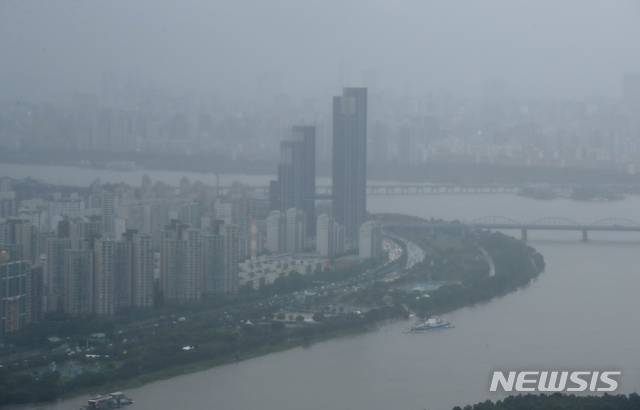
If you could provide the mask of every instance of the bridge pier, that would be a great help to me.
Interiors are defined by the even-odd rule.
[[[526,229],[522,229],[521,232],[521,237],[522,241],[527,241],[527,231]]]
[[[588,240],[588,236],[587,232],[588,232],[587,230],[583,230],[582,233],[582,241],[586,242]]]

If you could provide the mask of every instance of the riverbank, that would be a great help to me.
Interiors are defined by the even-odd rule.
[[[436,183],[474,184],[506,183],[515,184],[585,184],[640,183],[640,174],[634,175],[619,171],[616,167],[594,168],[579,166],[559,168],[507,163],[483,163],[440,160],[414,165],[395,163],[377,164],[368,170],[368,180],[419,183],[429,182]],[[71,166],[90,167],[94,169],[107,170],[110,164],[121,163],[134,164],[139,169],[158,171],[193,172],[208,174],[215,173],[228,174],[273,175],[277,169],[277,159],[269,160],[241,157],[233,159],[222,155],[216,156],[195,154],[191,155],[167,155],[138,152],[59,151],[18,150],[14,151],[5,150],[0,153],[0,164]],[[331,164],[327,162],[318,162],[316,175],[320,177],[331,177]]]
[[[396,233],[407,238],[422,248],[428,254],[424,261],[416,265],[410,275],[401,278],[400,283],[408,283],[412,281],[424,281],[446,282],[449,284],[428,292],[424,292],[416,297],[398,292],[393,293],[395,303],[403,303],[407,305],[421,317],[425,318],[432,315],[446,313],[507,294],[527,285],[543,271],[545,266],[544,257],[521,241],[501,233],[478,230],[472,231],[452,222],[452,228],[441,232],[424,229],[395,229]]]
[[[163,371],[145,375],[120,383],[115,383],[109,386],[106,390],[128,389],[138,387],[153,382],[204,370],[223,365],[231,364],[238,361],[232,357],[218,359],[200,362],[188,365],[180,366]],[[299,340],[295,341],[288,341],[276,346],[268,346],[257,349],[242,356],[240,361],[262,356],[272,353],[288,350],[299,347],[337,338],[359,335],[369,332],[379,324],[390,321],[386,318],[384,321],[376,322],[370,327],[358,329],[349,329],[331,332],[314,336],[306,343]],[[440,311],[446,312],[473,305],[472,303],[466,305],[457,307],[450,309],[444,308]],[[498,275],[505,274],[504,269],[498,269]],[[516,243],[521,242],[513,238],[509,238],[508,241],[512,240]],[[509,290],[496,296],[501,296],[513,290]],[[420,266],[416,266],[415,270],[420,271]],[[540,273],[542,269],[536,271]]]
[[[429,259],[416,263],[405,276],[407,280],[418,277],[433,279],[440,273],[452,272],[441,267],[467,266],[470,260],[477,260],[477,264],[457,273],[461,282],[467,285],[464,292],[460,293],[460,284],[450,284],[429,292],[427,297],[416,298],[411,292],[402,292],[380,281],[349,294],[368,302],[372,308],[363,314],[347,313],[319,319],[320,323],[298,324],[264,320],[268,308],[242,311],[222,318],[202,318],[198,320],[175,323],[151,330],[142,330],[128,342],[124,341],[100,348],[94,352],[107,358],[101,362],[102,371],[83,373],[73,379],[61,379],[54,371],[44,386],[41,381],[24,379],[22,384],[15,384],[16,380],[1,380],[11,391],[6,399],[18,399],[20,394],[41,394],[34,397],[71,397],[83,394],[134,388],[145,384],[207,369],[335,338],[363,333],[389,320],[409,317],[406,307],[424,316],[436,312],[449,311],[506,293],[529,281],[529,277],[511,269],[502,269],[500,257],[491,256],[496,260],[496,275],[490,277],[488,267],[484,271],[485,258],[475,259],[459,253],[455,257],[448,248],[444,250],[448,260],[438,259],[431,248]],[[483,244],[489,253],[494,253],[496,247],[520,242],[513,238],[487,234],[492,241]],[[508,286],[496,286],[497,292],[487,294],[485,276],[501,280],[490,282],[492,286],[503,282]],[[520,253],[525,247],[506,250],[530,261],[531,251]],[[452,238],[438,243],[453,245]],[[457,243],[462,244],[465,237],[463,235]],[[446,280],[451,281],[454,277],[448,276]],[[321,303],[330,303],[330,298]]]
[[[61,396],[59,400],[64,400],[84,395],[94,395],[110,391],[117,391],[138,388],[151,383],[211,369],[216,367],[240,363],[251,359],[300,347],[310,347],[314,344],[337,338],[359,335],[370,331],[373,329],[346,329],[312,337],[308,341],[296,340],[289,340],[280,345],[272,346],[265,346],[246,353],[238,358],[231,356],[218,358],[195,363],[181,365],[155,372],[138,376],[132,379],[108,383],[102,386],[83,389],[78,390],[71,394]]]

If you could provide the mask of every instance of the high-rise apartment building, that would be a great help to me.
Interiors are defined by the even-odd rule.
[[[159,249],[161,244],[162,235],[162,231],[169,221],[169,211],[168,204],[164,202],[157,202],[145,206],[145,229],[140,231],[140,233],[149,233],[152,237],[152,241],[153,249]]]
[[[366,180],[367,138],[367,88],[344,88],[342,96],[336,96],[333,100],[333,158],[332,171],[333,216],[338,223],[345,226],[347,236],[352,237],[358,236],[360,226],[365,222],[366,210]]]
[[[200,228],[200,221],[201,213],[199,204],[196,202],[189,202],[187,203],[183,203],[177,204],[177,215],[180,220],[185,223],[190,225],[191,228]]]
[[[89,208],[94,209],[100,209],[100,213],[102,218],[102,232],[110,234],[114,234],[115,226],[115,211],[117,199],[115,194],[104,191],[102,192],[93,194],[89,196]]]
[[[100,220],[95,220],[91,220],[81,221],[71,227],[72,237],[80,238],[86,240],[93,238],[98,238],[101,234],[101,224]],[[75,230],[75,233],[72,232]]]
[[[162,236],[162,232],[170,221],[170,217],[169,202],[158,200],[145,200],[145,201],[128,205],[122,213],[126,219],[126,229],[132,229],[136,230],[141,234],[151,235],[152,241],[152,248],[157,251],[160,247]],[[190,214],[191,207],[179,208],[176,216],[180,217],[186,217],[190,222],[193,219]]]
[[[132,264],[132,305],[136,307],[152,307],[154,301],[153,297],[154,291],[154,256],[152,244],[152,237],[149,235],[134,234],[132,238]]]
[[[32,323],[37,323],[43,321],[44,307],[44,289],[43,270],[43,266],[32,266],[27,273],[27,320],[27,324]]]
[[[177,223],[173,223],[171,228],[164,231],[161,245],[160,258],[160,281],[161,289],[164,293],[164,299],[168,301],[175,301],[186,300],[189,293],[187,289],[186,270],[185,270],[187,254],[187,241],[182,240],[182,230],[188,227]]]
[[[19,215],[20,201],[13,199],[0,199],[0,218],[16,217]]]
[[[164,299],[168,301],[181,302],[200,299],[202,294],[202,235],[200,230],[191,228],[176,221],[172,221],[172,228],[164,231],[164,236],[161,249],[161,262],[160,266],[161,288],[164,293]]]
[[[6,262],[0,262],[0,335],[19,330],[26,325],[28,316],[27,309],[27,274],[29,267],[27,261],[10,261]]]
[[[27,260],[32,263],[36,262],[38,247],[38,227],[20,219],[9,219],[3,223],[0,229],[0,250],[10,251],[12,260]]]
[[[224,223],[226,223],[237,226],[239,230],[249,230],[251,225],[251,221],[257,217],[257,198],[243,197],[241,198],[232,199],[230,203],[230,219]]]
[[[132,283],[131,260],[131,242],[101,239],[94,242],[94,304],[93,313],[111,315],[115,314],[118,308],[131,306],[131,287]]]
[[[69,249],[65,250],[65,281],[64,304],[64,311],[72,315],[84,315],[93,313],[93,251],[88,247],[88,242],[84,242],[82,249]]]
[[[145,232],[149,229],[145,209],[147,207],[143,204],[132,204],[125,208],[126,210],[124,214],[126,218],[126,229],[134,229],[140,232]]]
[[[186,256],[184,268],[185,274],[184,279],[184,287],[183,291],[187,300],[197,300],[201,298],[202,292],[201,283],[202,285],[202,255],[201,232],[199,229],[188,228],[182,230],[182,240],[187,242],[186,251]]]
[[[359,230],[359,254],[360,258],[379,258],[382,254],[382,231],[380,223],[375,221],[366,221]]]
[[[161,288],[164,293],[165,300],[175,302],[200,299],[204,292],[212,295],[221,294],[232,294],[237,291],[239,246],[238,245],[238,227],[231,225],[227,225],[218,219],[212,225],[210,231],[202,231],[198,229],[191,229],[184,225],[175,222],[171,229],[165,230],[161,253]]]
[[[220,279],[218,288],[216,293],[233,294],[237,292],[238,283],[239,267],[238,263],[239,259],[238,240],[238,228],[232,225],[216,224],[214,227],[214,234],[218,236],[218,249],[220,272]]]
[[[208,232],[203,232],[202,237],[202,292],[213,295],[214,294],[221,293],[222,279],[221,257],[220,252],[222,244],[222,239],[219,235]]]
[[[334,219],[327,214],[323,214],[318,217],[317,221],[316,250],[321,256],[331,258],[336,255],[345,251],[345,228],[341,225],[336,223]]]
[[[263,250],[262,241],[262,235],[258,232],[257,225],[257,220],[254,220],[255,224],[248,230],[239,231],[238,235],[239,259],[239,263],[247,259],[253,259]]]
[[[71,248],[72,242],[71,238],[48,238],[46,244],[46,260],[44,272],[45,300],[45,307],[46,311],[52,311],[64,308],[65,274],[65,251]]]
[[[286,251],[291,253],[304,251],[306,247],[306,216],[304,212],[295,208],[289,208],[286,213]]]
[[[286,247],[286,218],[285,214],[277,210],[273,210],[267,218],[267,225],[266,248],[272,252],[283,252]]]

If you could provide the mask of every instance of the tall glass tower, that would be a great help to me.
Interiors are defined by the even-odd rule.
[[[296,208],[306,213],[306,232],[308,236],[315,236],[316,227],[315,208],[315,194],[316,162],[315,158],[316,136],[316,126],[293,126],[291,140],[281,142],[280,151],[280,159],[278,167],[278,181],[271,181],[271,210],[277,210],[284,212],[291,208]]]
[[[361,225],[365,222],[366,208],[367,111],[367,88],[343,88],[343,95],[334,97],[333,102],[333,155],[332,182],[333,216],[337,222],[345,227],[346,235],[353,238],[358,237]]]

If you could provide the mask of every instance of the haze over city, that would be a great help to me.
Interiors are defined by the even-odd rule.
[[[640,71],[640,2],[628,0],[611,2],[574,0],[552,1],[463,0],[448,2],[424,1],[379,1],[265,2],[251,1],[235,2],[111,1],[107,2],[67,1],[44,2],[3,0],[0,4],[0,79],[0,93],[3,99],[52,101],[68,98],[75,92],[99,92],[102,71],[138,72],[142,81],[178,93],[221,93],[226,96],[251,96],[256,90],[256,78],[264,71],[281,73],[283,91],[298,99],[328,95],[341,86],[366,86],[362,71],[375,70],[378,88],[414,94],[444,89],[466,98],[479,98],[484,83],[502,78],[510,94],[539,98],[580,98],[597,95],[613,98],[621,96],[621,78],[624,73]]]
[[[65,410],[212,408],[229,410],[424,409],[637,409],[640,405],[639,325],[640,245],[640,0],[403,0],[243,1],[109,0],[0,0],[0,407]]]

